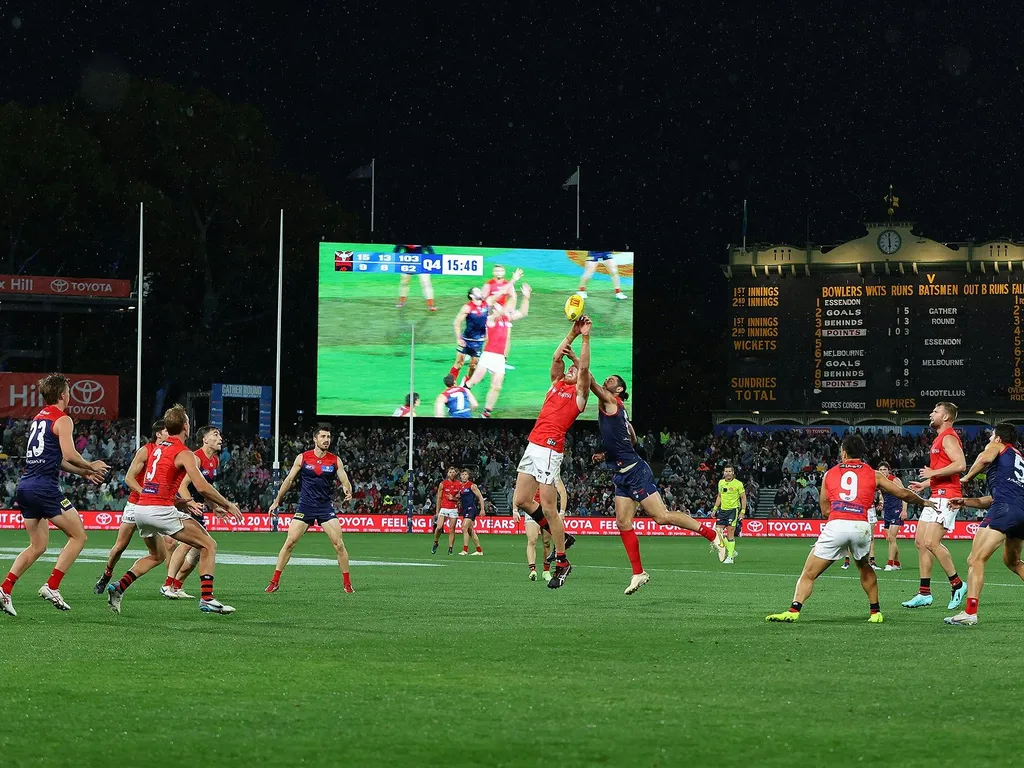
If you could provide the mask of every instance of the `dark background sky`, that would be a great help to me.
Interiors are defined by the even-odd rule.
[[[227,101],[251,103],[262,111],[276,140],[278,161],[292,170],[321,175],[332,195],[368,219],[366,186],[343,181],[350,170],[376,157],[378,229],[382,239],[508,246],[574,246],[575,196],[560,186],[578,163],[582,166],[582,248],[636,250],[639,267],[635,294],[638,346],[635,388],[648,403],[640,412],[705,413],[715,402],[707,387],[722,384],[721,359],[707,350],[722,340],[725,244],[739,240],[742,199],[749,199],[751,241],[803,243],[808,220],[814,242],[837,242],[861,235],[860,222],[882,217],[888,183],[894,183],[906,217],[919,222],[918,230],[941,240],[1022,235],[1020,141],[1024,12],[1009,5],[977,3],[950,11],[897,3],[874,5],[736,3],[717,9],[665,2],[489,3],[321,3],[322,10],[305,10],[302,3],[263,5],[184,2],[32,3],[4,6],[1,100],[40,104],[71,100],[89,68],[116,68],[135,77],[158,78],[186,88],[205,86]]]

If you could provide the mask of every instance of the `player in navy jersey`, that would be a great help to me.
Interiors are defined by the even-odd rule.
[[[453,323],[456,346],[456,357],[450,373],[456,380],[466,358],[469,357],[469,367],[465,377],[466,381],[473,375],[482,352],[487,335],[487,321],[489,314],[489,306],[484,300],[483,292],[479,288],[473,287],[467,293],[468,302],[460,309]]]
[[[961,481],[961,487],[983,471],[987,472],[987,495],[980,498],[954,498],[950,504],[955,508],[969,507],[988,510],[974,538],[968,560],[967,601],[965,610],[944,620],[947,624],[965,626],[978,624],[978,605],[985,578],[985,566],[989,558],[1005,543],[1003,561],[1009,569],[1024,580],[1024,563],[1020,560],[1024,541],[1024,457],[1016,447],[1017,431],[1014,425],[1002,422],[996,426],[987,445]]]
[[[907,518],[907,503],[894,496],[880,491],[882,499],[882,516],[888,545],[887,564],[883,570],[888,571],[894,571],[901,570],[901,563],[899,558],[898,533],[903,523]],[[900,479],[892,473],[891,466],[887,462],[883,462],[878,465],[878,470],[887,476],[890,481],[899,486],[903,485]]]
[[[446,389],[435,398],[434,417],[443,418],[446,414],[452,418],[471,418],[473,410],[478,407],[478,403],[471,391],[461,386],[456,386],[454,376],[449,374],[443,379]]]
[[[352,486],[340,458],[328,451],[332,438],[331,425],[321,423],[313,434],[314,449],[297,456],[268,513],[274,515],[282,500],[297,478],[301,478],[298,510],[289,526],[286,541],[280,551],[274,574],[265,592],[278,592],[281,573],[287,564],[298,541],[312,524],[319,524],[334,546],[343,578],[343,588],[346,593],[354,592],[350,578],[349,561],[340,526],[333,503],[338,483],[343,488],[345,502],[352,499]]]
[[[17,556],[0,588],[0,611],[16,617],[11,595],[16,582],[46,551],[49,541],[49,522],[61,530],[68,539],[47,582],[39,590],[38,595],[64,612],[71,609],[58,591],[62,578],[84,548],[87,538],[78,512],[64,494],[59,481],[59,472],[63,471],[82,476],[95,483],[102,482],[109,468],[103,461],[87,462],[74,447],[73,424],[65,412],[70,399],[70,383],[62,374],[51,374],[38,382],[37,389],[46,405],[32,420],[26,447],[25,468],[18,483],[15,498],[30,540],[29,546]]]
[[[462,486],[459,498],[461,515],[463,519],[462,528],[464,543],[463,549],[459,554],[464,556],[468,554],[469,545],[471,538],[475,546],[474,556],[482,556],[483,553],[479,538],[475,531],[475,523],[477,516],[484,516],[484,500],[478,487],[471,479],[471,472],[467,469],[463,469],[460,473],[459,480]]]
[[[633,594],[650,580],[642,565],[638,538],[633,528],[633,520],[638,507],[660,525],[670,525],[698,533],[713,544],[720,557],[725,546],[721,536],[714,527],[702,525],[687,514],[667,509],[658,489],[650,466],[637,452],[635,432],[627,417],[624,402],[628,397],[626,383],[620,375],[609,376],[602,386],[591,376],[590,389],[598,400],[598,420],[604,451],[594,455],[594,461],[603,461],[613,473],[616,519],[617,526],[633,570],[630,585],[624,590],[626,595]]]
[[[437,307],[434,300],[434,293],[430,275],[421,273],[419,278],[423,295],[430,312],[437,312]],[[434,255],[435,253],[432,247],[428,245],[406,244],[398,244],[393,248],[393,253],[398,254],[404,253],[415,254]],[[396,308],[404,308],[407,301],[411,279],[410,274],[402,273],[400,279],[399,299]]]

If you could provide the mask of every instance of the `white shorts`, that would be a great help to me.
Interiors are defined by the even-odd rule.
[[[492,373],[504,373],[506,369],[506,359],[504,355],[487,351],[483,351],[479,359],[478,364],[483,369]]]
[[[877,513],[874,507],[869,507],[867,514],[867,521],[870,525],[874,526],[878,522]]]
[[[813,554],[822,559],[834,561],[844,558],[849,552],[854,560],[861,560],[869,556],[872,533],[871,527],[866,521],[844,520],[840,519],[827,522],[824,527],[813,548]]]
[[[539,446],[529,442],[516,471],[534,476],[542,485],[554,485],[560,474],[560,469],[563,458],[563,454],[552,449]]]
[[[121,519],[121,524],[127,524],[136,525],[136,512],[137,506],[133,503],[127,503],[123,511]]]
[[[439,514],[440,517],[447,519],[458,519],[459,515],[457,509],[449,508],[441,508]]]
[[[138,505],[135,510],[136,523],[140,537],[147,538],[159,535],[171,536],[184,528],[184,522],[191,517],[172,506],[144,506]]]
[[[954,530],[957,514],[957,510],[951,507],[948,498],[939,497],[931,500],[937,505],[937,509],[927,508],[923,509],[919,518],[919,523],[939,523],[948,531]]]

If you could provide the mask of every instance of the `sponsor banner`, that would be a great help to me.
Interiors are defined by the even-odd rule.
[[[848,425],[818,425],[810,427],[795,425],[767,425],[721,424],[712,428],[715,435],[733,435],[741,430],[748,434],[793,433],[809,437],[843,437],[849,432],[864,434],[868,433],[919,437],[930,428],[923,426],[897,426],[875,425],[852,426]],[[993,428],[988,425],[961,425],[956,427],[956,432],[963,438],[973,439],[979,437],[985,437]]]
[[[817,538],[826,521],[819,520],[744,519],[742,536],[776,538]],[[408,527],[405,514],[341,514],[338,518],[344,533],[405,533]],[[214,532],[263,532],[272,530],[271,515],[246,513],[238,523],[223,522],[210,515],[206,516],[208,529]],[[567,517],[565,521],[567,531],[579,535],[619,535],[614,518],[596,517]],[[525,532],[524,521],[514,523],[511,517],[493,516],[477,519],[476,532],[490,534],[521,534]],[[121,511],[79,511],[86,530],[116,530],[121,523]],[[662,527],[647,518],[634,519],[634,528],[639,535],[660,536],[695,536],[699,534],[671,527]],[[958,521],[954,530],[945,536],[950,540],[971,540],[978,529],[978,521]],[[0,510],[0,529],[23,529],[21,516],[14,510]],[[413,517],[413,533],[430,533],[433,529],[431,516],[417,515]],[[912,540],[916,533],[917,521],[909,521],[900,528],[899,538]],[[286,531],[293,517],[285,514],[278,517],[278,531]],[[877,523],[874,532],[877,539],[886,535],[883,524]],[[461,532],[461,520],[455,529]]]
[[[70,400],[67,412],[73,419],[113,420],[118,418],[119,390],[119,377],[108,375],[80,374],[65,374],[70,382]],[[43,375],[38,373],[0,373],[0,418],[16,418],[31,419],[46,405],[37,389],[37,383]]]
[[[128,298],[131,294],[131,281],[119,279],[17,275],[0,275],[0,294],[23,294],[55,296],[106,298]]]

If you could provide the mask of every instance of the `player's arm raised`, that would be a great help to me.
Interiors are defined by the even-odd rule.
[[[338,480],[344,491],[344,501],[349,502],[353,497],[353,488],[348,474],[342,461],[339,458],[337,474]]]
[[[565,366],[564,365],[564,357],[568,356],[575,360],[574,354],[572,352],[571,346],[575,339],[580,335],[577,323],[573,323],[568,334],[564,338],[556,347],[553,355],[550,376],[552,382],[557,381],[564,377]]]
[[[599,407],[604,413],[613,414],[618,406],[615,396],[600,384],[597,382],[595,377],[591,375],[589,389],[598,399]],[[632,425],[627,422],[632,441],[636,443],[635,433],[632,429]],[[575,355],[571,355],[574,363],[578,362]]]
[[[905,502],[925,507],[936,508],[935,502],[921,497],[909,489],[890,481],[885,474],[876,470],[876,483],[884,492],[897,497]]]
[[[991,462],[995,461],[1001,452],[1002,446],[996,443],[989,443],[981,453],[976,458],[967,474],[962,477],[961,482],[966,483],[970,481],[985,469]]]
[[[445,395],[442,393],[437,396],[434,405],[434,416],[437,418],[443,418],[447,399]]]
[[[223,508],[230,515],[240,519],[241,515],[238,506],[220,494],[207,480],[202,474],[200,470],[197,457],[189,451],[178,454],[175,458],[176,465],[185,471],[192,483],[203,497],[215,506]]]
[[[103,461],[97,461],[89,462],[84,459],[74,446],[73,437],[73,423],[70,417],[65,415],[57,419],[53,425],[53,432],[58,438],[63,460],[80,469],[96,472],[106,472],[110,467]]]
[[[144,490],[142,486],[138,481],[138,477],[144,470],[148,461],[148,451],[146,447],[140,447],[135,454],[125,477],[125,483],[130,490],[141,494]]]
[[[279,506],[286,493],[290,490],[302,466],[302,454],[298,454],[295,459],[292,466],[282,484],[275,499],[268,510],[268,514],[272,515]]]
[[[577,321],[580,326],[580,334],[583,340],[577,366],[578,370],[576,387],[577,405],[580,411],[584,411],[590,392],[590,382],[591,378],[590,369],[590,333],[592,326],[589,317],[583,316]]]

